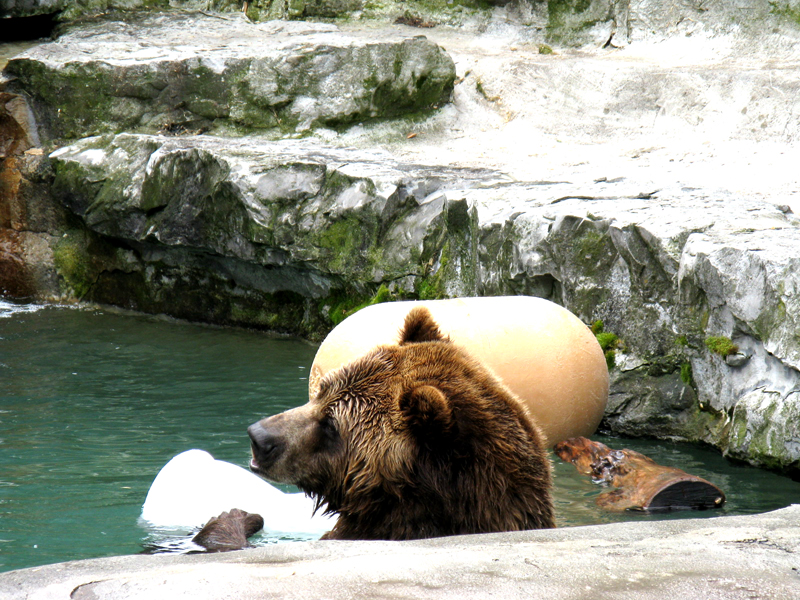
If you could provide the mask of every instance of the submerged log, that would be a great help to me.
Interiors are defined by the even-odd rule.
[[[614,450],[601,443],[592,441],[584,437],[575,437],[556,444],[554,450],[561,459],[574,465],[580,473],[591,476],[594,481],[618,488],[600,495],[596,499],[597,506],[612,511],[637,510],[648,511],[661,511],[720,508],[725,502],[725,494],[714,484],[676,468],[663,466],[642,454],[628,449]]]
[[[247,539],[263,528],[264,520],[260,515],[234,508],[228,512],[224,512],[217,517],[212,518],[191,540],[211,552],[231,551],[251,547]]]

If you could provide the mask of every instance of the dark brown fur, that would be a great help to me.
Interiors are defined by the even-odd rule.
[[[382,346],[360,359],[328,375],[321,382],[318,395],[305,406],[263,420],[250,427],[254,458],[251,468],[270,479],[295,484],[315,497],[326,511],[340,514],[335,527],[323,537],[330,539],[410,539],[451,535],[554,527],[550,467],[537,427],[514,395],[485,368],[442,335],[427,309],[419,307],[408,313],[398,346]]]
[[[263,518],[259,515],[246,512],[239,509],[233,509],[229,512],[224,512],[213,518],[193,537],[192,541],[212,552],[242,549],[250,546],[247,539],[262,529],[264,524]]]

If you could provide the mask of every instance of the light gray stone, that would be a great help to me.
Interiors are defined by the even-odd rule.
[[[67,0],[0,0],[0,18],[22,17],[39,15],[40,14],[50,14],[55,13],[64,9],[68,3]]]
[[[550,40],[567,45],[612,45],[617,47],[643,40],[666,36],[717,35],[750,28],[761,33],[771,28],[788,25],[796,16],[797,7],[789,0],[768,1],[764,0],[709,1],[701,0],[592,0],[588,2],[577,2],[573,0],[551,0],[548,4],[547,26]]]
[[[714,598],[730,600],[793,600],[800,595],[800,526],[800,506],[794,506],[762,515],[616,524],[512,533],[464,536],[405,542],[297,542],[223,554],[182,556],[129,556],[57,564],[0,574],[0,595],[9,600],[125,600],[161,598],[189,598],[197,600],[233,597],[242,600],[269,598],[306,599],[310,598],[483,599],[494,595],[511,600],[541,597],[556,600],[592,597],[643,600]]]
[[[707,440],[734,456],[787,469],[800,462],[798,419],[772,424],[755,418],[760,409],[793,416],[800,406],[796,290],[800,285],[799,220],[770,203],[725,192],[709,199],[704,191],[675,187],[650,195],[633,194],[625,181],[581,184],[513,182],[500,172],[413,165],[384,153],[326,146],[312,140],[223,139],[206,136],[179,138],[123,134],[84,140],[53,153],[56,193],[93,233],[125,242],[131,253],[127,269],[151,274],[156,264],[172,264],[178,273],[186,252],[224,262],[225,267],[197,266],[228,280],[234,293],[290,291],[323,302],[346,282],[374,288],[381,284],[400,297],[417,294],[466,295],[537,294],[567,306],[588,324],[599,319],[624,342],[606,425],[614,431]],[[704,346],[707,336],[730,336],[751,359],[734,367]],[[75,287],[89,286],[96,301],[108,301],[107,291],[91,282],[72,282]],[[162,275],[143,278],[151,295]],[[177,294],[171,312],[179,312]]]
[[[80,218],[73,229],[58,231],[53,250],[63,295],[197,320],[276,329],[317,338],[356,307],[376,299],[486,294],[529,294],[556,300],[590,323],[600,319],[623,343],[616,351],[611,404],[603,426],[612,432],[708,441],[732,456],[787,471],[798,469],[798,368],[797,252],[800,193],[797,183],[800,39],[766,3],[744,1],[726,6],[631,3],[588,3],[624,12],[629,34],[624,48],[589,46],[539,54],[546,30],[517,24],[514,4],[493,8],[493,18],[479,27],[425,29],[435,54],[445,48],[460,76],[450,103],[427,115],[373,120],[305,130],[306,139],[235,138],[193,135],[195,124],[209,123],[221,133],[232,133],[230,113],[273,120],[272,111],[248,110],[177,85],[173,90],[186,104],[168,109],[173,136],[121,134],[81,140],[53,154],[56,190],[62,207]],[[344,40],[355,47],[395,44],[416,29],[351,22],[333,26],[298,23],[247,24],[238,17],[168,15],[75,29],[68,37],[34,50],[41,63],[64,64],[65,57],[95,69],[108,48],[120,47],[109,69],[125,66],[119,73],[158,74],[161,56],[180,52],[181,23],[205,28],[185,64],[205,65],[209,76],[224,70],[253,39],[287,40],[285,60],[299,55],[291,39]],[[135,116],[149,95],[169,87],[148,85],[113,98],[112,111],[75,129],[119,127],[133,114],[134,129],[155,130],[161,118]],[[703,343],[708,336],[731,337],[747,360],[713,355]],[[248,70],[254,87],[278,94],[268,66]],[[289,102],[292,137],[311,102],[302,94]],[[334,85],[329,111],[348,105],[350,97]],[[136,44],[145,22],[164,43]],[[530,20],[547,19],[541,7],[530,7]],[[48,125],[46,109],[35,114]]]
[[[340,125],[378,117],[395,117],[429,108],[448,101],[455,77],[454,63],[441,48],[420,36],[378,40],[368,36],[346,35],[330,25],[282,21],[251,23],[242,14],[212,15],[201,13],[172,12],[128,17],[128,21],[105,20],[80,26],[51,43],[39,45],[9,61],[5,72],[13,79],[8,87],[24,92],[32,101],[42,130],[50,137],[82,137],[107,131],[140,130],[271,129],[302,132],[319,125]]]

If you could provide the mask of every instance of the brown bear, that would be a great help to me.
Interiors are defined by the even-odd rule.
[[[249,427],[253,457],[250,469],[272,481],[293,484],[316,498],[318,508],[340,515],[334,527],[322,539],[382,539],[397,540],[554,527],[550,464],[538,430],[524,407],[498,379],[442,334],[426,308],[417,306],[407,315],[398,345],[380,346],[361,358],[325,376],[314,399],[308,404],[259,421]]]

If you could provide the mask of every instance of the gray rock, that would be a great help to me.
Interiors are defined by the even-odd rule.
[[[653,195],[630,194],[625,182],[583,184],[578,194],[563,184],[511,182],[500,172],[407,165],[386,154],[325,146],[311,140],[224,139],[207,136],[180,138],[123,134],[84,140],[54,152],[55,191],[66,207],[94,234],[116,245],[106,267],[73,270],[64,280],[96,301],[113,302],[122,272],[143,282],[135,298],[172,298],[160,309],[181,316],[180,282],[204,277],[227,282],[230,297],[291,292],[323,306],[348,285],[367,296],[381,285],[397,296],[537,294],[567,306],[588,324],[599,319],[623,340],[628,357],[620,363],[606,426],[617,433],[647,433],[710,441],[734,455],[788,469],[800,461],[798,419],[771,421],[756,418],[756,405],[793,416],[800,406],[800,346],[795,335],[800,308],[792,291],[800,285],[798,220],[773,205],[727,193],[714,198],[679,187]],[[706,336],[730,336],[751,359],[735,369],[704,346]]]
[[[243,15],[216,16],[199,13],[166,13],[131,17],[127,22],[105,21],[83,25],[51,43],[39,45],[9,61],[5,73],[14,79],[8,86],[31,97],[44,137],[82,137],[102,132],[128,130],[171,131],[266,129],[301,132],[320,125],[340,125],[378,117],[394,117],[434,107],[448,100],[456,77],[453,62],[442,49],[421,36],[379,40],[341,33],[334,26],[296,22],[250,23]]]
[[[325,17],[329,18],[340,17],[344,17],[353,12],[361,10],[364,6],[364,0],[294,0],[286,3],[287,14],[282,16],[294,18],[301,17]],[[270,7],[276,3],[273,2],[261,2]]]
[[[747,362],[752,357],[744,353],[738,352],[737,353],[725,356],[724,360],[726,364],[732,367],[740,367],[747,363]]]
[[[62,298],[79,298],[204,321],[281,330],[317,338],[360,305],[380,299],[486,294],[527,294],[550,298],[618,336],[611,403],[603,425],[608,431],[708,441],[732,456],[788,471],[799,468],[797,299],[798,196],[796,162],[800,43],[796,33],[723,25],[725,11],[713,4],[708,21],[689,15],[676,30],[669,22],[672,4],[648,13],[669,35],[643,34],[642,18],[629,3],[627,47],[538,53],[543,34],[513,23],[514,5],[494,8],[495,19],[469,34],[438,27],[425,32],[452,57],[461,76],[451,102],[430,115],[374,121],[331,129],[314,125],[303,140],[246,137],[111,135],[81,140],[53,154],[55,190],[71,226],[46,229]],[[224,46],[231,32],[275,30],[278,39],[343,39],[379,45],[407,37],[409,28],[342,24],[342,29],[299,23],[253,25],[211,16],[175,21],[174,15],[90,28],[106,45],[96,46],[77,29],[68,37],[35,51],[42,63],[64,64],[64,57],[105,70],[92,54],[119,43],[129,64],[153,52],[152,70],[182,31],[162,32],[165,43],[139,47],[127,32],[141,33],[143,24],[203,23],[206,38],[194,50],[198,64],[226,65],[240,48]],[[189,104],[163,110],[173,120],[170,132],[194,132],[203,122],[230,134],[231,116],[195,121],[193,87],[172,90]],[[113,120],[87,121],[89,128],[123,127],[119,115],[156,88],[148,86],[121,99]],[[710,336],[731,337],[748,361],[712,354],[703,342]],[[154,130],[159,120],[138,118],[133,129]],[[297,48],[289,43],[286,56],[297,56]]]
[[[241,10],[242,3],[237,0],[0,0],[0,18],[27,17],[45,14],[58,15],[60,19],[67,20],[117,10],[139,10],[168,9],[172,7],[180,7],[184,9],[201,10],[221,10],[236,11]]]
[[[50,14],[58,12],[64,9],[68,4],[67,0],[0,0],[0,18],[22,17],[33,16],[43,14]]]
[[[243,3],[239,0],[41,0],[0,0],[0,18],[26,17],[44,14],[56,14],[64,21],[116,10],[162,10],[179,7],[186,10],[209,10],[225,12],[237,12],[242,10]],[[277,18],[318,17],[340,17],[363,8],[363,0],[297,0],[274,2],[267,0],[249,0],[247,16],[254,20],[268,20]]]
[[[585,2],[577,2],[573,0],[551,0],[548,4],[547,27],[550,40],[566,45],[581,45],[585,44],[623,46],[629,43],[655,37],[670,36],[715,35],[749,28],[761,31],[783,24],[788,25],[795,16],[796,7],[791,4],[791,0],[740,0],[736,2],[706,2],[702,0],[593,0]]]
[[[89,231],[68,231],[55,250],[66,284],[77,297],[202,320],[213,314],[219,322],[267,326],[310,335],[321,334],[319,319],[343,302],[353,306],[369,298],[382,283],[410,292],[439,259],[443,247],[451,248],[451,270],[461,255],[455,251],[465,230],[473,226],[466,201],[433,193],[447,180],[454,185],[461,179],[480,181],[489,175],[471,169],[451,170],[400,165],[386,153],[327,147],[309,140],[226,139],[201,136],[186,138],[124,134],[111,137],[89,138],[53,153],[55,194],[72,213],[81,217]],[[93,244],[92,259],[76,265],[72,259]],[[294,302],[301,316],[278,308]],[[177,289],[197,288],[194,294],[176,294]],[[285,317],[279,324],[276,311]]]
[[[199,599],[234,597],[243,600],[267,598],[307,599],[312,598],[482,599],[494,595],[512,600],[539,597],[553,599],[592,598],[624,598],[632,600],[661,600],[665,598],[703,598],[793,600],[800,595],[797,554],[800,550],[800,506],[795,506],[760,515],[615,524],[510,533],[452,537],[406,542],[320,542],[288,543],[224,554],[116,557],[57,564],[0,574],[0,595],[9,600],[48,600],[184,598]]]

